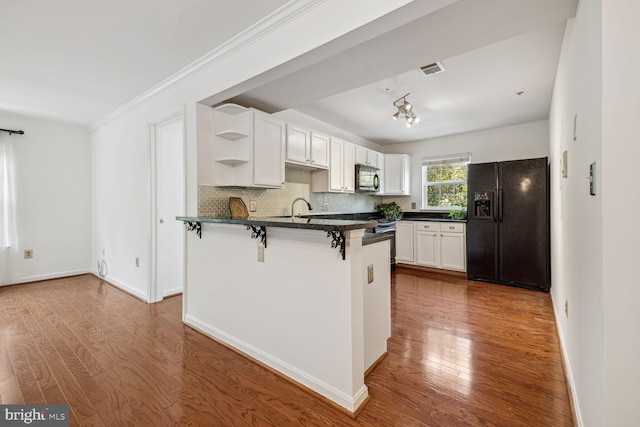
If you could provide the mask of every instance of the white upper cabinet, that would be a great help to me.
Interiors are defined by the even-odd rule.
[[[379,174],[378,172],[380,185],[379,190],[376,194],[379,195],[383,195],[384,193],[384,183],[385,169],[384,154],[380,153],[377,153],[377,167],[379,170]]]
[[[310,148],[311,144],[310,131],[304,129],[292,124],[287,124],[286,153],[286,162],[307,165],[310,163]]]
[[[218,186],[232,186],[274,188],[280,188],[284,187],[285,122],[255,109],[249,109],[233,104],[226,104],[213,109],[213,124],[212,131],[213,135],[210,147],[210,154],[214,161],[211,185]]]
[[[410,195],[410,156],[405,154],[386,154],[384,157],[384,195]]]
[[[355,147],[352,143],[333,137],[330,138],[329,161],[329,170],[315,171],[312,174],[311,192],[324,192],[353,193],[355,190]]]
[[[313,168],[328,168],[328,160],[329,137],[323,134],[303,128],[294,124],[287,124],[286,153],[286,161],[288,164]]]
[[[315,131],[311,131],[311,166],[319,168],[328,168],[329,164],[329,146],[330,138],[329,136]]]
[[[344,191],[352,194],[355,190],[355,145],[349,142],[344,141],[343,150],[343,179]]]
[[[270,188],[280,188],[284,187],[285,181],[285,165],[284,161],[285,153],[285,129],[286,125],[284,121],[277,119],[268,114],[255,110],[254,113],[254,139],[253,182],[254,186]]]
[[[364,165],[376,168],[379,168],[378,161],[378,152],[366,148],[361,146],[356,146],[355,153],[355,163],[357,164]]]

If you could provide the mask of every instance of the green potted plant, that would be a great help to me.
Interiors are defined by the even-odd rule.
[[[462,200],[460,204],[460,208],[458,209],[451,209],[448,216],[452,219],[455,220],[463,220],[467,218],[467,204],[466,200]]]
[[[399,205],[394,202],[389,203],[380,203],[377,208],[380,213],[387,219],[391,221],[394,221],[402,218],[402,211]]]

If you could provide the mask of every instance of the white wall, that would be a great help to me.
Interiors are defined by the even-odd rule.
[[[558,69],[550,114],[552,259],[552,296],[559,330],[579,418],[579,425],[633,425],[628,423],[605,423],[603,408],[603,272],[602,268],[603,246],[602,214],[605,189],[600,183],[605,180],[597,180],[597,196],[589,196],[589,165],[596,161],[599,178],[605,167],[602,162],[602,112],[601,1],[579,2],[576,18],[567,23]],[[561,178],[561,157],[564,150],[568,150],[568,178]],[[574,116],[578,114],[576,139],[574,140]],[[565,313],[565,299],[569,304],[568,319]]]
[[[640,394],[640,366],[637,361],[640,350],[640,335],[637,329],[640,324],[640,311],[637,306],[640,296],[640,290],[637,265],[639,260],[640,223],[634,218],[640,207],[640,199],[636,189],[638,162],[640,155],[640,132],[637,125],[640,114],[640,83],[638,77],[640,66],[640,52],[637,45],[640,38],[640,29],[637,19],[640,14],[640,2],[628,0],[602,0],[603,119],[602,165],[600,169],[603,215],[603,252],[604,352],[604,425],[611,426],[640,425],[640,413],[638,409]]]
[[[394,200],[406,211],[411,210],[411,202],[415,203],[418,210],[421,205],[421,180],[422,158],[465,153],[472,153],[472,163],[478,163],[543,157],[548,156],[549,148],[548,120],[535,122],[471,132],[407,143],[388,145],[384,146],[384,152],[389,154],[394,153],[407,154],[411,155],[411,196],[404,197],[384,198],[385,201]]]
[[[268,32],[239,46],[229,47],[207,68],[177,85],[164,90],[144,104],[128,110],[94,131],[92,136],[93,156],[94,228],[93,232],[94,240],[92,259],[98,259],[104,247],[109,268],[108,279],[142,298],[147,298],[149,277],[149,237],[150,223],[149,180],[149,123],[180,107],[185,106],[187,208],[185,214],[197,216],[197,172],[195,103],[228,89],[317,47],[405,4],[407,0],[368,0],[365,7],[363,1],[341,2],[337,1],[319,2],[311,12],[297,16]],[[135,257],[140,257],[140,267],[135,267]]]
[[[354,411],[367,396],[367,388],[364,384],[364,279],[362,238],[364,229],[345,232],[346,260],[342,259],[339,250],[331,247],[331,241],[323,230],[308,230],[271,227],[267,229],[267,246],[264,250],[264,262],[257,262],[257,240],[249,238],[251,233],[243,225],[203,223],[202,240],[192,233],[186,237],[191,256],[186,259],[190,276],[184,314],[184,321],[240,350],[317,392],[350,411]]]
[[[25,130],[25,135],[13,135],[12,142],[15,160],[18,244],[20,253],[19,282],[26,282],[89,272],[90,266],[91,222],[91,179],[90,134],[86,129],[32,117],[0,112],[0,119],[3,128]],[[23,259],[22,252],[31,248],[34,252],[33,259]]]

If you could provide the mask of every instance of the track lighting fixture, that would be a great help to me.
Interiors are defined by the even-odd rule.
[[[396,113],[393,114],[393,119],[396,120],[400,117],[403,117],[406,121],[406,126],[411,127],[412,125],[420,122],[419,118],[416,116],[412,110],[412,104],[407,101],[406,98],[411,93],[408,93],[395,101],[394,100],[393,104],[397,109]]]

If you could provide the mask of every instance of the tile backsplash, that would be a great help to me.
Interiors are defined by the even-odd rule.
[[[358,193],[350,194],[324,193],[310,193],[311,177],[311,171],[287,166],[285,172],[285,186],[281,189],[260,189],[254,188],[198,186],[198,216],[209,217],[230,217],[229,202],[229,197],[240,197],[249,208],[251,200],[256,201],[257,208],[255,212],[249,212],[253,216],[269,216],[290,215],[291,203],[296,197],[303,197],[309,201],[313,209],[311,213],[320,213],[327,212],[331,213],[370,212],[375,210],[375,205],[381,202],[381,197]],[[304,203],[298,202],[295,206],[295,213],[309,214],[308,209]]]

